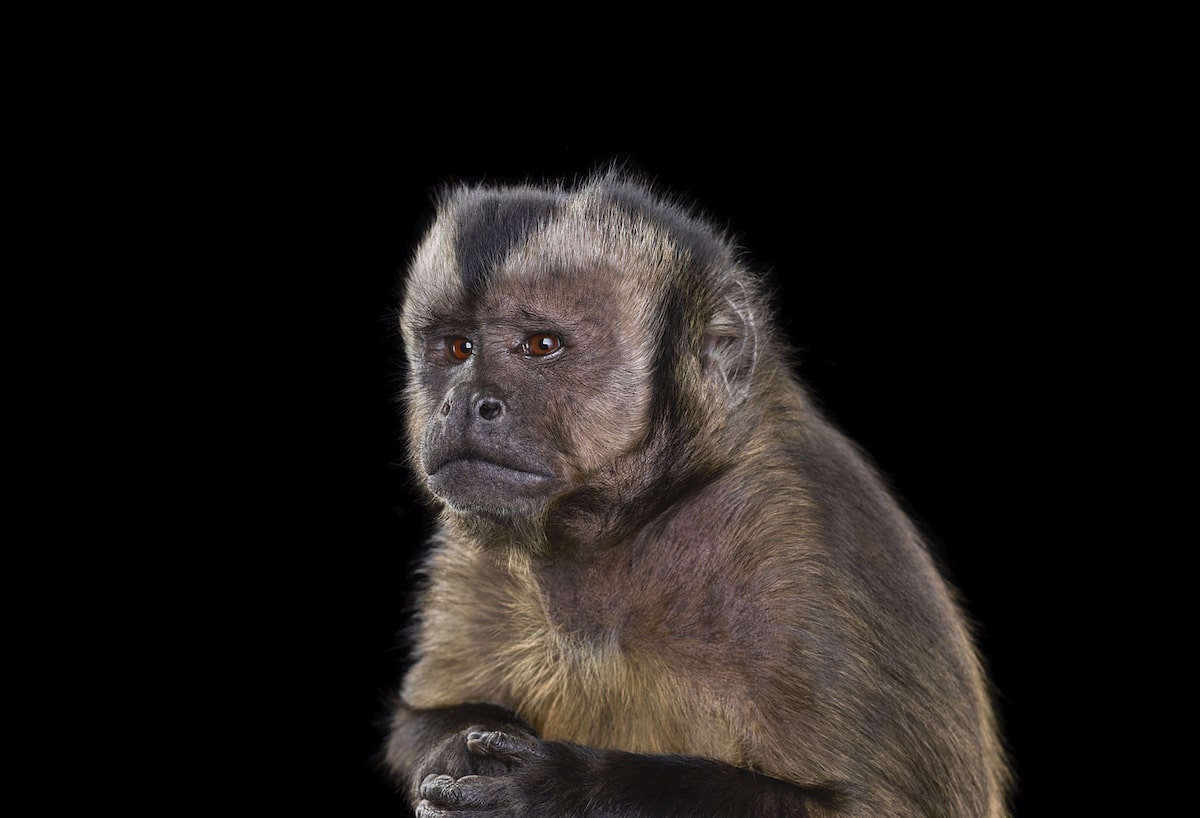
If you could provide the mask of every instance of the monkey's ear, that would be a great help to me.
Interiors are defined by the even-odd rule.
[[[744,286],[739,283],[734,291],[728,294],[711,320],[705,333],[702,356],[706,377],[728,396],[733,404],[741,403],[749,393],[757,360],[757,328]]]

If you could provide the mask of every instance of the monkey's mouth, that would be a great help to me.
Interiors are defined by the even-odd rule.
[[[545,470],[531,465],[505,462],[470,455],[450,457],[427,467],[428,485],[433,492],[456,508],[463,510],[475,510],[502,513],[508,510],[517,511],[516,506],[525,507],[531,501],[545,497],[552,489],[556,481],[554,475]]]
[[[525,467],[497,462],[492,460],[475,457],[460,457],[446,460],[428,472],[430,478],[440,475],[447,471],[454,473],[464,472],[471,473],[478,472],[494,476],[498,479],[539,480],[548,480],[553,479],[553,475],[546,472]]]

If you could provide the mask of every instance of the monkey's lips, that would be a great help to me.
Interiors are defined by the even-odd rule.
[[[522,463],[502,462],[472,454],[452,457],[427,465],[428,485],[434,494],[448,502],[451,506],[464,511],[479,511],[502,514],[527,512],[530,502],[543,498],[551,492],[556,481],[554,475],[542,468]]]

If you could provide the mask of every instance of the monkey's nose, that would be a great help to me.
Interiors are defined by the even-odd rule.
[[[485,420],[493,420],[501,416],[504,410],[504,405],[499,399],[492,397],[484,397],[477,402],[476,407],[479,417]]]

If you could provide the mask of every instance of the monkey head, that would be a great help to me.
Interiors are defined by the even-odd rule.
[[[400,320],[408,364],[406,413],[410,460],[428,490],[450,516],[502,525],[543,525],[571,509],[603,516],[606,505],[660,496],[697,469],[714,468],[721,452],[736,457],[736,442],[724,440],[727,414],[743,406],[752,391],[762,341],[753,286],[729,246],[704,224],[651,196],[643,186],[608,174],[573,190],[534,188],[459,188],[442,195],[435,221],[415,255],[408,274]]]

